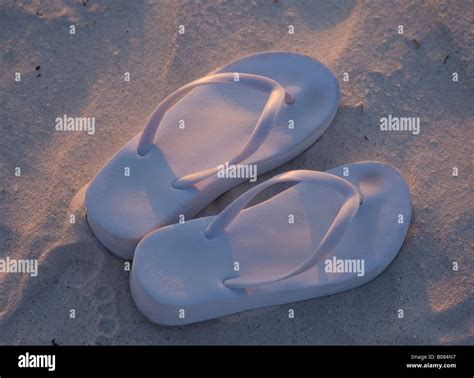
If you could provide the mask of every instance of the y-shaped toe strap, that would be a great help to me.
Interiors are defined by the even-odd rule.
[[[270,95],[257,122],[252,134],[245,145],[237,155],[227,161],[230,164],[237,164],[247,159],[261,146],[268,135],[272,125],[276,118],[284,101],[288,104],[295,102],[293,96],[288,92],[276,81],[267,77],[257,75],[241,73],[237,75],[233,73],[219,73],[204,77],[189,83],[178,89],[163,100],[152,113],[141,135],[138,145],[138,154],[142,156],[148,153],[153,145],[154,138],[160,123],[166,112],[182,97],[190,90],[199,86],[213,84],[236,84],[240,83],[259,90],[270,92]],[[173,186],[178,189],[182,189],[187,188],[213,175],[219,170],[215,167],[187,175],[177,179]]]
[[[238,289],[254,287],[286,279],[301,273],[311,268],[323,257],[334,248],[344,233],[363,201],[362,195],[358,191],[349,181],[334,175],[326,173],[304,170],[297,170],[284,173],[276,176],[254,187],[243,194],[226,207],[208,226],[205,230],[205,236],[210,239],[214,238],[223,233],[227,227],[237,216],[240,212],[248,203],[253,198],[260,192],[272,185],[283,182],[305,182],[319,185],[336,191],[345,197],[345,201],[319,245],[300,265],[284,274],[263,280],[249,280],[244,277],[231,278],[224,281],[225,286],[234,289]]]

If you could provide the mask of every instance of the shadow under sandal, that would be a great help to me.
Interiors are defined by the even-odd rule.
[[[181,325],[219,317],[249,309],[304,300],[332,294],[356,287],[373,279],[389,265],[401,247],[409,226],[412,208],[408,185],[398,170],[389,165],[376,162],[359,162],[325,172],[300,170],[283,173],[250,189],[232,202],[219,215],[197,219],[163,228],[148,235],[137,246],[130,279],[132,295],[139,310],[152,321],[164,325]],[[284,182],[298,183],[261,203],[244,209],[252,198],[267,187]]]
[[[336,112],[339,98],[339,87],[337,79],[325,66],[308,56],[287,52],[269,52],[247,56],[183,86],[164,99],[152,113],[142,133],[128,142],[95,176],[87,190],[85,204],[89,223],[93,232],[106,248],[119,257],[131,260],[137,244],[144,235],[160,227],[179,222],[180,218],[190,219],[221,194],[249,178],[243,177],[220,178],[217,174],[220,166],[244,164],[256,166],[256,173],[261,174],[290,160],[301,153],[317,140],[329,126]]]

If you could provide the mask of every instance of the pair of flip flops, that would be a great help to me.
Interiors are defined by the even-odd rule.
[[[317,140],[329,126],[336,112],[339,98],[338,80],[324,65],[307,56],[288,52],[267,52],[244,57],[180,88],[164,99],[152,113],[142,133],[131,140],[107,163],[91,182],[86,194],[85,205],[91,229],[106,248],[119,257],[133,260],[130,282],[132,295],[138,308],[149,319],[162,325],[181,325],[214,318],[253,308],[293,302],[332,294],[362,285],[380,274],[392,261],[403,243],[411,217],[411,201],[408,185],[398,170],[387,164],[376,162],[358,162],[324,172],[301,170],[285,172],[253,187],[232,202],[219,215],[192,219],[200,211],[221,194],[249,178],[236,175],[221,176],[218,171],[224,166],[255,167],[257,173],[262,174],[294,158]],[[244,208],[262,190],[281,182],[289,182],[295,185],[252,207]]]

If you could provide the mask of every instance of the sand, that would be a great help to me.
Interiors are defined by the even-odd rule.
[[[473,280],[474,221],[473,172],[474,109],[473,104],[474,52],[473,1],[377,2],[337,1],[244,1],[240,2],[108,1],[3,1],[0,7],[1,124],[0,153],[0,258],[39,259],[39,275],[0,273],[0,344],[435,344],[474,344]],[[150,112],[171,91],[242,55],[269,50],[286,50],[309,54],[333,70],[341,82],[341,99],[336,119],[321,139],[298,158],[259,179],[294,168],[322,170],[361,160],[381,160],[400,168],[412,190],[414,210],[410,231],[396,259],[380,277],[361,287],[330,297],[256,310],[188,326],[169,328],[152,324],[139,313],[131,299],[124,262],[108,253],[93,236],[85,222],[82,198],[87,183],[112,154],[141,130]],[[96,117],[96,133],[54,131],[55,118],[62,115]],[[380,118],[389,116],[420,117],[420,133],[380,131]],[[227,193],[208,206],[199,216],[214,214],[250,186],[247,182]],[[295,319],[288,319],[289,308],[295,310]],[[185,25],[185,35],[178,35],[179,25]],[[70,24],[76,25],[76,35],[70,35]],[[130,72],[130,82],[124,82],[124,72]],[[288,25],[295,27],[295,35],[288,34]],[[21,73],[21,82],[14,81],[16,71]],[[15,176],[15,167],[21,167],[21,176]],[[398,34],[398,25],[403,25],[404,34]],[[459,81],[453,82],[453,72],[458,73]],[[76,223],[70,224],[70,215],[75,215]],[[453,176],[453,167],[458,167],[458,176]],[[342,81],[347,71],[350,81]]]

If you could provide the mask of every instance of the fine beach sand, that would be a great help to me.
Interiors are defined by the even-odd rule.
[[[474,258],[473,143],[474,139],[474,1],[372,2],[344,1],[228,1],[200,2],[150,1],[22,1],[4,0],[0,2],[0,130],[0,258],[39,259],[39,276],[0,273],[0,344],[430,344],[474,344],[473,286]],[[396,166],[406,177],[412,192],[414,212],[409,233],[396,259],[381,276],[361,287],[340,294],[294,304],[264,308],[188,326],[169,328],[152,324],[138,312],[131,297],[124,262],[105,251],[86,225],[82,197],[87,184],[102,165],[128,140],[141,131],[150,112],[169,92],[243,55],[268,50],[285,50],[308,54],[328,66],[340,80],[342,97],[334,123],[317,143],[293,161],[263,176],[262,180],[289,169],[325,170],[359,160],[379,160]],[[55,118],[63,115],[96,117],[96,134],[55,131]],[[379,131],[380,118],[389,115],[421,118],[421,134]],[[215,214],[251,185],[246,182],[212,202],[199,216]],[[178,35],[178,25],[185,25],[186,34]],[[289,308],[295,309],[295,319],[288,320]],[[76,35],[69,35],[69,25],[76,25]],[[295,26],[295,35],[288,35],[288,24]],[[131,82],[123,82],[124,72],[130,72]],[[397,25],[404,25],[404,35],[397,34]],[[15,72],[21,72],[21,82],[14,82]],[[76,224],[69,224],[70,214],[76,214]],[[15,167],[21,167],[21,177],[15,177]],[[453,71],[459,74],[459,82],[452,81]],[[404,319],[397,318],[398,309],[404,310]],[[344,72],[349,73],[349,82],[342,82]],[[70,309],[75,309],[76,319],[70,319]],[[458,168],[459,176],[453,177],[453,166]],[[458,263],[459,271],[453,271],[453,261]]]

